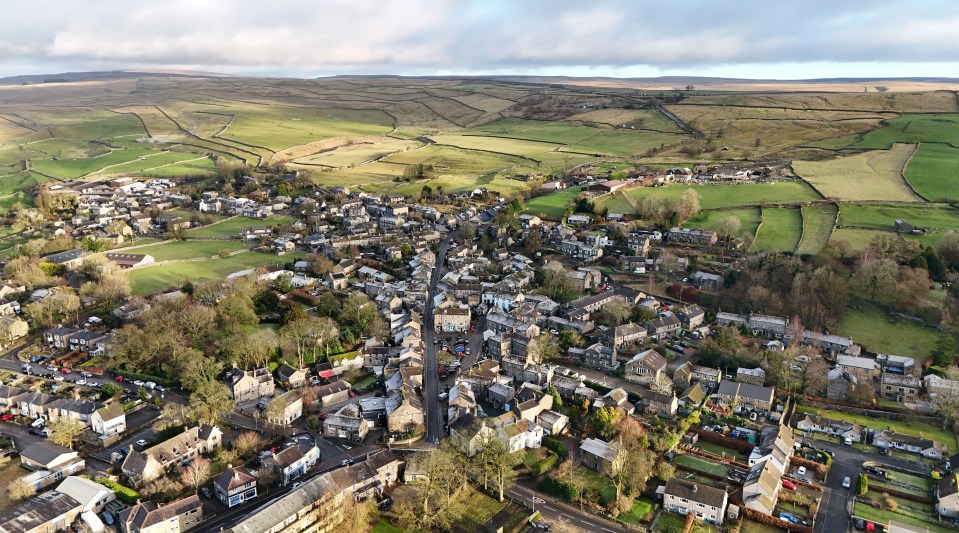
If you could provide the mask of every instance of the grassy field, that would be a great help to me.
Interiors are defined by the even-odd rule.
[[[432,165],[437,176],[451,175],[455,176],[462,175],[475,176],[504,170],[514,167],[528,166],[529,162],[517,157],[487,152],[480,152],[448,146],[431,145],[416,150],[397,152],[384,159],[385,163],[395,164],[404,166],[417,164]],[[400,171],[402,175],[402,166]]]
[[[864,135],[856,141],[848,145],[848,148],[865,149],[888,149],[895,143],[919,143],[924,142],[949,144],[959,148],[959,114],[951,114],[924,114],[920,115],[908,114],[884,121],[883,126]]]
[[[796,249],[796,254],[816,254],[827,245],[832,233],[838,209],[834,204],[826,206],[805,206],[801,208],[803,230],[801,239]]]
[[[218,258],[205,261],[168,264],[127,271],[126,275],[131,284],[134,293],[142,295],[163,291],[169,288],[181,286],[186,279],[195,282],[204,282],[222,279],[233,273],[247,269],[280,265],[305,257],[304,252],[295,252],[280,256],[256,252],[245,252],[226,258]]]
[[[903,178],[902,173],[907,161],[915,149],[914,145],[897,144],[888,150],[879,150],[822,161],[793,161],[793,169],[828,198],[847,201],[866,200],[922,201],[922,199],[913,192]]]
[[[643,497],[635,501],[631,510],[627,513],[620,514],[617,518],[620,521],[628,524],[639,525],[646,523],[645,519],[650,516],[651,516],[655,509],[655,504],[647,498]]]
[[[887,231],[860,229],[838,228],[833,231],[829,241],[832,245],[839,241],[843,241],[848,244],[852,253],[856,253],[868,246],[873,238],[877,236],[891,235]]]
[[[524,157],[530,160],[529,164],[534,165],[542,172],[550,172],[557,171],[577,165],[598,160],[598,158],[592,156],[561,151],[563,144],[526,140],[519,140],[492,136],[470,135],[459,133],[445,133],[431,137],[436,143],[450,145],[468,149],[493,152]]]
[[[581,477],[585,481],[587,489],[592,489],[600,496],[598,504],[605,505],[615,500],[615,487],[610,479],[586,467],[581,466],[576,469],[576,475]]]
[[[792,208],[763,208],[762,213],[763,221],[759,228],[753,248],[757,250],[790,252],[795,250],[800,242],[803,232],[803,219],[800,209]]]
[[[406,530],[400,528],[392,524],[385,518],[381,518],[374,526],[370,533],[407,533]]]
[[[541,121],[517,119],[504,119],[469,130],[470,133],[552,143],[564,145],[564,151],[587,153],[597,153],[607,155],[620,155],[641,154],[652,148],[673,144],[683,139],[683,135],[653,131],[645,131],[622,128],[595,127],[566,122]]]
[[[120,168],[125,164],[130,164],[135,161],[164,153],[146,149],[121,149],[91,158],[67,159],[61,159],[55,160],[49,159],[33,160],[32,168],[41,173],[63,179],[75,179],[90,174],[107,171],[113,168]]]
[[[711,230],[716,230],[721,220],[729,216],[733,216],[739,220],[741,224],[739,235],[746,234],[755,235],[761,219],[761,212],[759,208],[745,208],[741,209],[714,211],[703,211],[688,220],[684,225],[686,227]]]
[[[920,145],[905,169],[905,176],[910,185],[922,196],[931,201],[954,200],[959,198],[959,149],[945,144],[935,144],[925,143]]]
[[[136,248],[136,253],[150,254],[157,261],[181,260],[216,256],[221,250],[235,251],[247,248],[245,243],[237,241],[169,241],[164,243]]]
[[[894,320],[886,315],[878,308],[869,304],[863,303],[856,306],[860,308],[847,308],[844,312],[838,328],[838,334],[848,336],[868,350],[874,352],[900,355],[913,357],[919,364],[932,355],[940,338],[954,345],[950,337],[930,327],[924,326],[916,322],[902,319]]]
[[[582,190],[578,188],[570,188],[534,198],[528,201],[525,208],[525,213],[536,215],[542,218],[557,221],[561,219],[566,210],[567,206],[571,205],[575,198]]]
[[[848,204],[843,204],[840,211],[839,225],[881,229],[894,229],[896,219],[904,219],[918,228],[959,229],[959,210],[950,206],[902,205]]]
[[[397,152],[401,152],[421,146],[419,142],[402,139],[383,138],[378,140],[337,147],[336,149],[298,158],[293,163],[305,165],[320,165],[330,167],[339,167],[362,163]]]
[[[657,533],[679,533],[684,531],[686,519],[685,517],[669,512],[662,512],[659,516],[653,531]],[[706,524],[700,521],[695,521],[691,528],[690,533],[714,533],[717,529]]]
[[[814,190],[801,182],[777,182],[728,185],[672,185],[664,187],[646,187],[630,189],[611,196],[604,196],[597,201],[600,207],[606,207],[611,212],[634,213],[635,209],[625,196],[636,202],[647,196],[673,200],[677,200],[685,190],[691,189],[699,193],[701,208],[710,209],[767,203],[791,203],[821,200]]]
[[[188,230],[187,234],[191,237],[198,238],[224,238],[239,237],[240,231],[246,228],[272,226],[279,226],[291,224],[296,221],[296,217],[284,216],[275,216],[264,219],[255,219],[241,216],[238,216],[227,219],[205,226]]]
[[[271,106],[264,108],[253,106],[247,106],[236,109],[236,117],[226,130],[220,133],[219,137],[249,145],[263,147],[276,151],[333,137],[367,135],[384,135],[392,131],[393,121],[389,115],[379,110],[331,109],[285,106]]]

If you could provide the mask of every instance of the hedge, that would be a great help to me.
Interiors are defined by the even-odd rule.
[[[533,475],[536,476],[540,475],[549,470],[558,461],[558,455],[552,452],[548,452],[547,456],[533,465],[530,470]]]
[[[108,478],[98,478],[96,482],[114,491],[118,499],[129,504],[136,504],[140,498],[140,494],[135,490],[118,483]]]
[[[543,443],[547,449],[555,453],[557,456],[565,458],[568,457],[568,451],[565,445],[560,441],[552,437],[547,436],[543,438]]]
[[[570,502],[578,496],[576,487],[568,483],[556,479],[548,475],[547,474],[539,487],[540,490],[545,493],[563,499]]]

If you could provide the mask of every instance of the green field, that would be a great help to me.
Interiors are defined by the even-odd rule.
[[[472,176],[501,171],[513,167],[528,166],[529,162],[517,157],[487,152],[479,152],[448,146],[431,145],[420,149],[395,153],[385,158],[382,162],[406,166],[418,164],[432,165],[436,176],[453,175],[468,175]],[[399,171],[402,175],[402,166]]]
[[[142,149],[119,149],[97,157],[74,159],[42,159],[32,161],[32,168],[41,173],[63,179],[75,179],[86,175],[103,171],[109,167],[118,167],[123,164],[132,162],[144,157],[157,155],[163,153],[154,150]]]
[[[894,229],[896,219],[902,219],[919,228],[955,230],[959,228],[959,210],[950,206],[903,205],[847,204],[843,204],[840,211],[839,225],[891,230]]]
[[[955,342],[947,335],[940,332],[933,328],[924,326],[917,322],[903,319],[894,320],[875,306],[862,302],[855,308],[847,308],[841,318],[837,333],[848,337],[871,352],[901,355],[911,357],[920,363],[932,355],[940,338],[954,346]]]
[[[768,203],[795,203],[821,200],[814,190],[801,182],[787,182],[692,186],[686,185],[671,185],[664,187],[645,187],[629,189],[610,196],[605,196],[597,200],[598,207],[607,207],[609,212],[626,213],[636,213],[635,209],[626,196],[636,202],[647,196],[672,200],[676,200],[689,188],[699,193],[701,209],[711,209]]]
[[[576,165],[596,161],[595,157],[561,150],[562,144],[506,138],[491,136],[469,135],[458,133],[445,133],[431,137],[436,143],[449,145],[476,150],[487,151],[524,157],[529,159],[529,165],[533,166],[544,172],[551,172],[561,170]]]
[[[959,148],[959,114],[952,113],[948,114],[907,114],[883,122],[883,126],[864,135],[858,140],[846,146],[855,149],[888,149],[895,143],[946,143]]]
[[[222,250],[235,251],[247,248],[245,243],[237,241],[169,241],[164,243],[137,248],[135,253],[142,253],[152,255],[157,262],[161,261],[180,260],[200,258],[207,258],[215,256]]]
[[[712,230],[716,230],[721,220],[729,216],[733,216],[739,220],[741,225],[739,235],[746,234],[755,235],[760,223],[761,213],[759,208],[746,208],[744,209],[739,209],[716,211],[703,211],[686,221],[683,227]]]
[[[205,261],[167,264],[128,271],[126,275],[131,284],[134,293],[141,295],[150,294],[181,286],[186,279],[195,282],[204,282],[222,279],[233,273],[248,269],[281,265],[305,257],[304,252],[295,252],[280,256],[256,252],[245,252],[226,258],[218,258]]]
[[[393,121],[390,116],[379,110],[332,109],[279,106],[260,107],[249,106],[236,109],[236,117],[230,125],[217,136],[248,145],[267,148],[273,151],[277,151],[334,137],[371,135],[380,136],[392,131]]]
[[[50,178],[36,173],[28,171],[10,175],[0,176],[0,196],[4,196],[18,193],[31,188],[36,185],[49,182]]]
[[[905,169],[905,177],[918,194],[931,201],[954,200],[959,198],[959,149],[945,144],[937,144],[925,143],[920,145]]]
[[[353,144],[339,147],[333,150],[298,158],[294,163],[305,165],[319,165],[331,167],[339,167],[362,163],[394,153],[422,146],[419,142],[401,139],[384,138],[380,140]]]
[[[494,122],[469,130],[469,133],[559,144],[565,146],[565,151],[593,154],[616,155],[640,154],[663,145],[670,145],[682,140],[686,136],[675,133],[666,133],[659,131],[647,131],[624,128],[595,127],[567,122],[526,120],[510,118]]]
[[[861,229],[838,228],[833,231],[829,241],[832,245],[839,241],[843,241],[848,244],[852,253],[857,253],[868,246],[873,238],[877,236],[887,236],[891,234],[885,231]]]
[[[802,237],[796,249],[796,254],[816,254],[827,245],[833,230],[838,209],[836,205],[821,205],[817,206],[805,206],[801,208],[803,228]]]
[[[569,205],[570,207],[576,196],[581,192],[581,188],[575,187],[537,197],[530,200],[526,203],[525,213],[536,215],[542,218],[557,221],[561,219]]]
[[[823,161],[793,161],[793,169],[827,198],[846,201],[869,200],[919,201],[923,199],[914,193],[902,176],[904,167],[915,149],[915,145],[897,144],[888,150],[877,150]]]
[[[205,226],[188,230],[187,233],[190,237],[199,238],[220,238],[222,239],[240,236],[240,231],[247,228],[271,226],[279,226],[291,224],[296,221],[296,217],[284,216],[275,216],[264,219],[254,219],[241,216],[237,216]]]

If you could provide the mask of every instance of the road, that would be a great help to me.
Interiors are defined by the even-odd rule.
[[[603,531],[612,533],[629,530],[626,526],[591,514],[544,494],[524,486],[516,484],[506,492],[514,501],[521,502],[539,512],[546,518],[550,520],[561,521],[582,531],[594,533]]]
[[[436,257],[436,263],[430,283],[429,294],[423,318],[423,325],[425,349],[423,404],[426,410],[426,441],[436,444],[443,436],[443,428],[442,407],[436,399],[439,393],[440,387],[437,372],[437,347],[434,343],[435,334],[433,325],[434,299],[437,294],[437,287],[442,274],[449,245],[451,233],[442,238]]]
[[[813,438],[807,438],[803,441],[809,441],[818,448],[832,450],[835,454],[823,498],[820,504],[819,511],[813,533],[845,533],[848,529],[850,514],[847,502],[852,490],[841,487],[845,477],[849,477],[854,488],[858,474],[862,472],[861,467],[865,461],[877,461],[896,466],[909,469],[916,469],[916,464],[910,461],[895,457],[883,456],[876,453],[868,453],[855,448]]]

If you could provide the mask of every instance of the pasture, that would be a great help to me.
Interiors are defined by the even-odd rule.
[[[180,286],[187,280],[195,282],[205,282],[223,279],[233,273],[248,269],[273,266],[280,266],[306,256],[304,252],[295,252],[280,256],[256,252],[244,252],[225,258],[216,258],[205,261],[174,263],[131,270],[124,272],[131,284],[134,294],[143,295],[151,294]]]
[[[296,218],[288,216],[276,216],[263,219],[256,219],[240,216],[236,216],[203,227],[191,229],[186,232],[188,236],[194,238],[203,238],[226,239],[235,237],[240,238],[240,231],[246,228],[270,226],[279,226],[291,224],[296,221]]]
[[[905,169],[905,178],[918,194],[931,201],[959,200],[959,149],[945,144],[924,143],[920,145]]]
[[[888,149],[896,143],[946,143],[959,148],[959,114],[953,113],[943,114],[906,114],[899,117],[888,119],[883,122],[881,127],[862,135],[860,139],[848,145],[849,149]]]
[[[890,149],[873,151],[822,161],[793,161],[793,169],[827,198],[845,201],[872,200],[887,200],[913,202],[919,202],[923,199],[915,194],[903,178],[902,172],[909,158],[915,150],[915,145],[897,144]]]
[[[643,187],[625,190],[611,196],[604,196],[597,200],[598,206],[609,208],[609,212],[628,213],[636,213],[633,205],[645,197],[657,197],[666,200],[677,200],[685,190],[691,189],[699,193],[701,209],[709,209],[766,204],[786,204],[821,200],[820,196],[811,188],[802,182],[794,181],[782,181],[784,182],[733,184],[697,185],[676,184],[663,187]]]
[[[796,208],[762,208],[762,220],[753,246],[755,250],[784,252],[791,252],[795,250],[801,239],[803,231],[803,221],[800,209]]]
[[[894,229],[896,219],[902,219],[919,228],[940,229],[954,230],[959,229],[959,210],[950,206],[940,205],[886,205],[864,204],[843,204],[840,211],[840,225],[877,229]]]
[[[162,152],[145,149],[118,149],[96,157],[71,159],[42,159],[32,161],[32,168],[40,173],[62,179],[74,179],[103,171],[112,167],[118,167],[124,164],[161,154]]]
[[[237,116],[217,137],[256,147],[263,147],[275,152],[284,149],[334,137],[368,135],[385,135],[393,129],[393,121],[389,115],[379,110],[362,110],[327,108],[310,108],[276,105],[278,106],[250,106],[231,109]]]
[[[538,141],[521,140],[491,136],[469,135],[458,133],[444,133],[430,138],[439,144],[443,144],[480,151],[486,151],[523,157],[529,160],[529,165],[538,168],[540,172],[549,173],[565,169],[576,165],[599,160],[592,156],[560,150],[565,145]]]
[[[842,228],[836,228],[833,232],[829,240],[830,245],[836,245],[840,243],[847,247],[851,253],[855,254],[870,245],[870,241],[877,236],[885,236],[890,235],[890,232],[878,230]]]
[[[166,241],[158,244],[144,246],[135,248],[135,253],[142,253],[152,255],[157,262],[164,261],[184,260],[215,257],[223,250],[233,252],[247,248],[246,243],[235,241]]]
[[[358,164],[384,157],[397,152],[401,152],[422,146],[419,142],[400,139],[385,138],[377,140],[345,145],[336,147],[335,149],[297,158],[293,163],[305,165],[319,165],[334,168]]]
[[[582,190],[578,188],[570,188],[537,197],[526,202],[525,213],[535,215],[548,220],[559,221],[563,216],[567,208],[571,206],[576,197]]]
[[[796,249],[796,254],[816,254],[828,244],[836,220],[837,206],[831,205],[802,206],[801,210],[802,218],[802,237]]]
[[[911,357],[920,363],[932,355],[940,339],[955,348],[955,341],[948,336],[931,327],[925,326],[917,322],[888,316],[877,307],[867,303],[859,303],[854,307],[848,307],[843,314],[838,327],[838,334],[852,338],[855,342],[871,352],[894,354]]]
[[[741,209],[715,211],[703,211],[686,221],[683,227],[711,230],[715,231],[718,227],[722,219],[732,215],[739,220],[741,225],[739,235],[747,234],[751,235],[755,235],[760,223],[761,217],[761,212],[759,208],[747,208]]]

